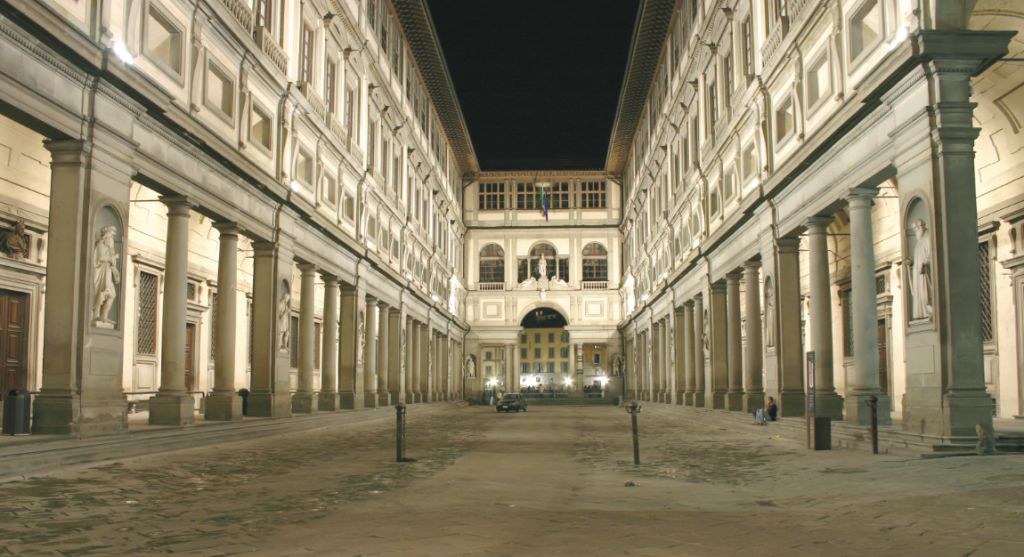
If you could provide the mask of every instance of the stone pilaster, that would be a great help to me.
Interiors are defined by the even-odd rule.
[[[726,285],[719,282],[709,285],[709,295],[707,312],[709,320],[706,333],[710,337],[704,340],[710,351],[708,359],[711,367],[710,372],[712,409],[726,409],[726,395],[728,391],[728,353],[726,293]]]
[[[378,327],[377,350],[377,389],[376,393],[378,406],[385,407],[390,406],[391,400],[388,385],[388,374],[389,376],[391,342],[390,337],[390,314],[388,304],[378,301]]]
[[[726,274],[726,303],[728,370],[728,390],[726,396],[726,409],[732,411],[743,411],[743,370],[741,324],[740,297],[740,273]]]
[[[673,404],[678,405],[683,405],[685,400],[686,384],[686,369],[688,365],[686,360],[685,353],[686,336],[685,335],[685,312],[684,307],[674,307],[675,317],[675,321],[673,330],[674,358],[674,384],[675,392],[673,400]]]
[[[683,347],[684,373],[684,383],[685,387],[684,396],[684,405],[689,406],[695,406],[696,379],[695,374],[695,355],[694,344],[695,340],[694,319],[694,301],[691,300],[684,303],[683,308],[684,312],[683,325],[683,337],[684,343]]]
[[[377,321],[378,310],[376,298],[367,294],[365,298],[364,333],[365,342],[364,355],[364,404],[364,408],[374,408],[379,406],[377,391],[378,380],[377,375],[378,371],[377,362],[377,336],[378,332]]]
[[[364,409],[364,371],[363,348],[365,321],[365,295],[356,285],[343,284],[340,288],[341,296],[339,346],[339,388],[340,409]]]
[[[253,355],[250,392],[247,403],[247,416],[283,418],[291,416],[290,372],[290,326],[292,253],[279,242],[255,242],[253,246],[254,252],[253,316]]]
[[[404,319],[400,308],[392,307],[388,311],[387,318],[389,323],[388,348],[389,353],[387,371],[387,389],[391,403],[404,402],[404,383],[402,375],[403,365],[403,350],[405,330],[402,326]]]
[[[693,341],[694,383],[694,407],[705,407],[706,398],[705,361],[707,350],[705,346],[703,297],[699,294],[694,298]]]
[[[205,421],[240,421],[242,417],[242,401],[234,389],[236,359],[237,287],[238,260],[237,255],[238,237],[240,230],[237,223],[217,223],[213,225],[220,233],[219,248],[217,290],[217,320],[213,325],[216,329],[216,346],[214,366],[214,383],[212,393],[206,397],[205,412]]]
[[[761,314],[760,303],[760,263],[755,261],[749,261],[744,266],[746,326],[746,345],[745,352],[743,410],[748,413],[764,406],[763,369],[763,354]]]
[[[161,383],[157,394],[149,400],[149,424],[154,425],[194,425],[194,399],[187,392],[185,383],[187,282],[188,276],[188,245],[189,225],[192,203],[187,197],[162,197],[161,201],[168,207],[167,222],[166,263],[164,282],[161,342]]]
[[[423,353],[422,349],[423,339],[423,324],[417,321],[413,321],[411,328],[412,341],[411,345],[412,353],[412,389],[414,401],[418,403],[426,402],[425,394],[422,390],[423,378]]]
[[[832,327],[831,296],[828,247],[827,242],[828,232],[827,228],[834,220],[830,217],[812,217],[806,222],[809,250],[811,345],[815,360],[815,415],[819,417],[828,417],[836,421],[843,420],[843,398],[837,394],[834,384],[833,335]]]

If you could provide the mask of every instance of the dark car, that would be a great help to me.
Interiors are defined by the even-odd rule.
[[[527,409],[527,401],[523,398],[521,394],[515,393],[510,393],[502,396],[502,397],[497,403],[497,412],[507,411],[514,411],[518,412],[521,410],[525,412]]]

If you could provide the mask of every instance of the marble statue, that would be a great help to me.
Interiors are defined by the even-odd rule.
[[[705,308],[703,316],[702,338],[704,358],[709,359],[711,355],[710,342],[710,331],[709,312]]]
[[[907,261],[911,266],[911,272],[910,289],[912,298],[911,319],[930,319],[933,313],[932,298],[933,294],[932,287],[932,250],[930,238],[927,234],[927,227],[923,221],[919,219],[912,224],[917,241],[914,251],[913,258]]]
[[[467,378],[476,378],[475,364],[473,358],[471,357],[467,357],[466,364],[466,374]]]
[[[363,362],[363,357],[365,342],[365,314],[363,310],[360,310],[358,315],[357,332],[356,354],[358,362]]]
[[[545,258],[541,257],[538,263],[538,279],[546,277],[547,266],[547,262]]]
[[[93,325],[111,327],[116,323],[109,318],[110,310],[117,296],[117,287],[121,278],[118,266],[118,260],[120,256],[114,246],[114,236],[117,231],[116,226],[106,226],[101,229],[100,237],[95,244],[94,251],[94,288],[95,292],[93,304]]]
[[[399,339],[400,340],[399,355],[399,362],[400,372],[404,375],[406,368],[406,347],[407,339],[406,341],[407,332],[404,327],[401,331]]]
[[[279,350],[285,351],[289,350],[291,338],[290,321],[290,292],[286,291],[281,294],[277,310],[278,330],[280,341]]]
[[[764,346],[769,347],[774,346],[774,316],[775,314],[774,299],[772,288],[772,283],[770,277],[765,278],[765,289],[764,296],[765,300],[764,317]]]
[[[28,252],[28,244],[25,240],[26,230],[24,219],[19,219],[14,225],[12,229],[6,233],[6,237],[4,241],[9,257],[16,260],[27,256]]]

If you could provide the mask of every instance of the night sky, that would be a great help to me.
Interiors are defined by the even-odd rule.
[[[429,7],[474,147],[482,170],[603,169],[625,71],[640,0],[615,0],[607,2],[588,0],[429,0]]]

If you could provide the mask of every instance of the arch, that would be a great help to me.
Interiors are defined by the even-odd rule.
[[[608,250],[601,244],[597,242],[593,242],[586,245],[582,252],[582,281],[608,281]]]
[[[532,244],[528,253],[532,257],[536,256],[555,257],[558,255],[558,251],[549,241],[542,240]]]
[[[503,283],[505,280],[505,254],[501,246],[495,243],[489,243],[484,246],[479,253],[479,277],[478,279],[480,283]]]
[[[528,314],[539,309],[544,308],[553,310],[559,313],[564,317],[569,314],[568,308],[565,308],[554,302],[543,300],[539,300],[528,305],[518,314],[516,322],[521,324]],[[568,323],[569,321],[566,317],[565,321]]]

